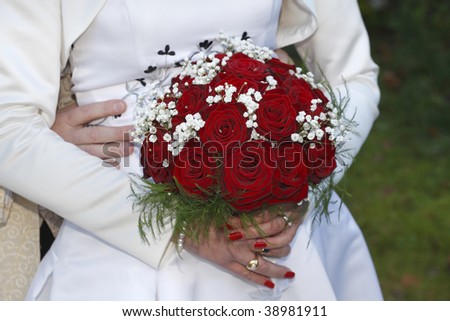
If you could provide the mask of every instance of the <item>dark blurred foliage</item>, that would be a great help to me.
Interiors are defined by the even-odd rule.
[[[380,67],[380,76],[379,80],[381,91],[380,115],[366,143],[346,176],[346,189],[352,194],[346,201],[364,232],[376,266],[386,300],[450,300],[450,105],[449,77],[450,1],[444,0],[360,0],[359,2],[371,41],[373,57]]]
[[[396,0],[367,0],[359,1],[372,43],[374,58],[381,66],[380,85],[384,93],[381,108],[386,111],[402,113],[401,121],[398,125],[409,129],[401,139],[414,141],[419,153],[440,155],[448,152],[450,140],[450,115],[448,111],[450,99],[449,82],[450,18],[450,1],[443,0],[437,1],[415,0],[402,1]]]

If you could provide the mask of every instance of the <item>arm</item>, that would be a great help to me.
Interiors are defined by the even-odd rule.
[[[115,169],[102,166],[102,160],[88,154],[64,140],[50,129],[54,121],[60,77],[61,29],[61,16],[59,1],[47,0],[34,3],[19,0],[2,2],[0,25],[1,32],[0,63],[0,180],[3,186],[59,214],[66,219],[91,232],[107,242],[156,267],[159,263],[170,238],[170,231],[153,241],[150,247],[142,243],[137,228],[137,214],[133,214],[130,199],[130,179],[126,174]]]
[[[378,107],[380,93],[377,83],[378,67],[371,59],[369,39],[356,0],[327,1],[323,0],[314,1],[317,20],[317,28],[313,35],[302,41],[294,44],[301,57],[304,57],[309,69],[317,76],[321,74],[320,69],[330,83],[338,97],[346,94],[345,83],[348,87],[350,100],[346,112],[348,118],[354,117],[355,122],[358,123],[355,134],[351,135],[351,140],[342,148],[350,150],[351,160],[345,159],[345,167],[342,162],[338,165],[336,181],[339,181],[366,139],[379,112]]]

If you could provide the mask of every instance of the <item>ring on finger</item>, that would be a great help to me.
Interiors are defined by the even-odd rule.
[[[260,254],[263,255],[269,253],[270,249],[264,248],[263,247],[260,251]]]
[[[246,266],[247,270],[251,271],[255,271],[258,267],[259,265],[259,261],[257,255],[256,257],[248,262]]]
[[[292,227],[294,224],[292,220],[287,216],[288,215],[283,214],[278,215],[285,221],[287,226],[290,227]]]

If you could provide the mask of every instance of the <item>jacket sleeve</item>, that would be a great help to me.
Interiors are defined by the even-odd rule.
[[[338,167],[336,171],[336,182],[341,179],[346,169],[357,154],[366,139],[379,112],[378,107],[380,92],[377,84],[378,66],[372,61],[368,35],[356,0],[345,0],[335,1],[317,0],[313,2],[312,9],[316,13],[317,28],[313,35],[305,40],[294,44],[297,50],[315,76],[323,74],[327,78],[337,97],[348,94],[349,100],[346,110],[346,117],[355,121],[357,125],[354,133],[350,134],[350,140],[343,145],[342,149],[348,151],[351,157],[338,160]]]
[[[113,168],[103,167],[101,160],[87,154],[73,145],[66,142],[49,128],[54,120],[58,94],[61,66],[60,58],[62,49],[61,6],[60,1],[53,0],[31,1],[22,0],[8,1],[1,0],[0,21],[1,38],[0,55],[0,185],[17,193],[51,210],[116,247],[130,254],[154,267],[158,267],[171,236],[170,228],[156,240],[151,240],[150,246],[141,241],[137,225],[138,217],[132,210],[130,179],[128,175]]]

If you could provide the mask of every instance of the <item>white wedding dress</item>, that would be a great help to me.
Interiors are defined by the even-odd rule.
[[[28,294],[29,300],[280,300],[381,300],[382,296],[373,264],[362,234],[347,208],[343,205],[339,210],[336,194],[331,202],[334,212],[329,223],[325,222],[315,228],[311,237],[312,213],[309,213],[293,241],[290,255],[279,262],[294,270],[297,276],[292,280],[274,280],[275,288],[271,290],[247,282],[185,252],[180,259],[175,251],[168,251],[160,269],[156,270],[68,222],[64,223],[52,247],[42,262]],[[159,1],[137,1],[109,0],[89,28],[75,43],[71,56],[74,90],[81,105],[96,101],[125,98],[129,106],[127,112],[118,118],[105,119],[102,124],[115,125],[132,124],[134,93],[166,84],[173,72],[175,63],[195,52],[206,50],[208,45],[205,41],[213,39],[222,32],[231,35],[250,36],[257,45],[274,46],[281,0],[229,0],[218,6],[215,1],[197,0],[202,6],[202,10],[192,10],[190,1],[169,0]],[[139,173],[138,155],[136,153],[122,162],[122,170]]]

